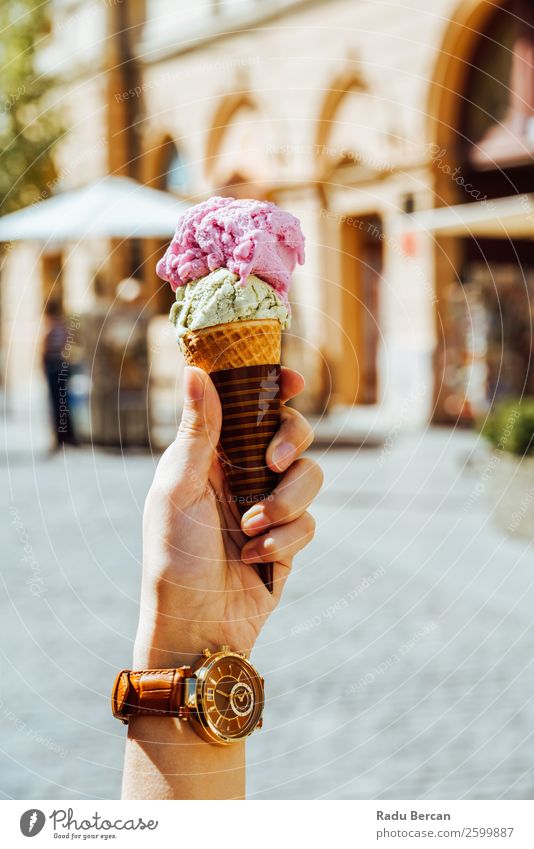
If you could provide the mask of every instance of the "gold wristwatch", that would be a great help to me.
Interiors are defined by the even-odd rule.
[[[210,743],[225,745],[241,741],[262,725],[262,716],[264,704],[264,680],[243,653],[230,650],[229,646],[223,646],[215,652],[205,649],[200,659],[192,666],[168,669],[156,669],[136,671],[124,670],[118,674],[113,688],[111,701],[113,715],[127,724],[132,716],[144,715],[177,717],[191,723],[197,733]]]

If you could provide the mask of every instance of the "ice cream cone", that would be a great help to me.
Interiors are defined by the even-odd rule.
[[[266,450],[280,424],[280,397],[279,390],[281,335],[281,325],[276,319],[235,321],[189,332],[180,340],[186,363],[197,366],[210,373],[220,397],[223,415],[219,454],[225,470],[231,492],[242,514],[256,503],[268,497],[278,482],[279,476],[267,467],[265,458]],[[261,564],[261,574],[265,584],[272,593],[272,564]]]
[[[279,377],[281,331],[290,325],[289,285],[296,265],[304,263],[304,239],[298,219],[270,202],[249,198],[213,197],[187,209],[180,217],[172,240],[157,265],[157,275],[170,284],[177,296],[169,314],[187,363],[200,367],[211,375],[221,399],[223,420],[219,451],[234,499],[242,512],[270,495],[280,477],[266,467],[265,454],[269,443],[279,427],[280,417]],[[263,564],[261,575],[272,592],[272,565]]]

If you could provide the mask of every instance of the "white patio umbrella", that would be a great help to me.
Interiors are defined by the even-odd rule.
[[[82,188],[62,193],[16,212],[0,217],[0,242],[25,241],[35,241],[51,243],[103,237],[114,238],[171,238],[178,218],[188,206],[165,192],[147,187],[130,178],[108,176]]]

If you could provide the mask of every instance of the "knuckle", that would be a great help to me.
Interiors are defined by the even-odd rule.
[[[306,450],[311,446],[314,441],[315,437],[315,433],[312,427],[306,421],[306,435],[303,441],[303,449]]]
[[[307,472],[316,491],[319,491],[323,484],[324,480],[324,474],[319,464],[314,460],[307,458],[308,466]]]
[[[310,513],[306,512],[303,517],[304,523],[304,532],[309,541],[314,537],[316,528],[316,521],[314,517]]]
[[[291,571],[292,567],[293,558],[290,556],[286,557],[280,557],[276,559],[277,569],[282,573],[277,580],[281,580],[285,581]]]
[[[302,414],[299,413],[299,427],[301,434],[301,444],[304,448],[308,448],[314,440],[315,434],[313,429],[309,423]]]
[[[271,537],[266,537],[262,542],[261,549],[259,553],[262,559],[263,560],[267,560],[272,559],[274,554],[276,550],[276,541]]]
[[[300,429],[297,435],[296,433],[294,441],[297,453],[299,455],[306,451],[311,445],[313,441],[314,437],[314,431],[310,428],[306,428],[306,430]]]
[[[312,444],[315,435],[312,427],[301,413],[294,409],[288,408],[290,411],[290,415],[288,418],[288,423],[291,428],[295,442],[299,451],[304,451]]]
[[[275,508],[276,497],[274,493],[272,493],[261,501],[261,512],[266,526],[272,524],[275,519],[276,507]]]
[[[268,518],[275,522],[284,519],[290,518],[293,508],[289,494],[284,490],[279,491],[269,507],[266,511]]]
[[[182,438],[203,436],[206,432],[205,423],[202,418],[194,413],[186,412],[182,418],[178,430],[178,439]]]
[[[306,484],[311,486],[316,492],[320,489],[323,483],[324,477],[322,469],[316,461],[309,457],[302,457],[298,462],[299,472],[300,476],[305,480]]]
[[[284,425],[292,421],[295,417],[297,411],[293,408],[289,407],[285,405],[282,405],[280,411],[280,416],[281,424]]]

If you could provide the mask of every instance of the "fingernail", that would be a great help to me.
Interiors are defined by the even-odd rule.
[[[184,370],[184,396],[186,401],[198,402],[203,400],[204,396],[205,386],[204,381],[200,373],[194,368],[186,367]]]
[[[281,471],[285,470],[290,464],[294,458],[295,450],[294,446],[290,443],[282,441],[278,443],[273,447],[272,456],[272,463]]]
[[[253,508],[250,512],[244,515],[242,519],[242,528],[247,532],[254,532],[265,526],[267,522],[266,518],[261,508]]]
[[[242,560],[245,562],[253,562],[261,560],[259,553],[255,548],[247,549],[247,551],[242,553]]]

